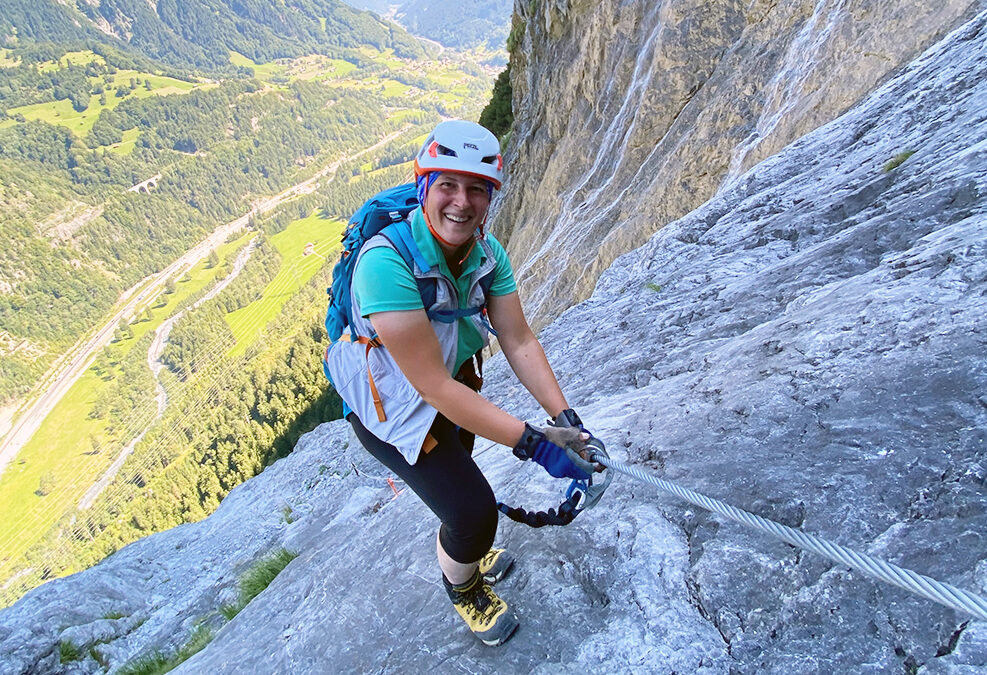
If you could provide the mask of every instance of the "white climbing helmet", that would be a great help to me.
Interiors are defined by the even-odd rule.
[[[503,161],[500,151],[500,144],[494,134],[479,124],[462,120],[450,120],[439,123],[426,140],[415,159],[415,175],[419,176],[432,172],[441,172],[445,171],[475,176],[490,181],[496,189],[500,189],[502,180]]]

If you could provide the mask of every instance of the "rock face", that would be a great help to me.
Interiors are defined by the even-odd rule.
[[[714,199],[660,231],[605,271],[592,297],[563,314],[540,335],[570,402],[616,457],[740,507],[987,596],[987,160],[987,10],[953,32],[846,114],[728,182]],[[175,672],[593,672],[810,673],[876,672],[975,673],[987,669],[987,622],[967,617],[663,496],[649,486],[618,476],[599,506],[565,528],[536,530],[503,521],[498,538],[519,556],[516,570],[497,587],[521,616],[522,627],[506,647],[486,649],[467,633],[448,605],[433,561],[436,520],[410,492],[393,499],[382,469],[348,441],[345,422],[333,422],[304,437],[293,454],[233,491],[212,517],[132,544],[91,570],[40,587],[0,614],[0,673],[103,672],[157,648],[167,653],[184,643],[200,621],[219,630],[210,644]],[[479,446],[477,460],[502,500],[542,508],[559,503],[561,485],[533,465],[520,465],[504,448]],[[266,589],[229,623],[217,611],[235,595],[238,576],[265,552],[281,546],[300,553]],[[544,416],[513,379],[502,356],[487,365],[488,397],[533,422]],[[60,663],[60,648],[71,643],[81,658]]]
[[[522,296],[533,326],[545,326],[564,309],[589,296],[600,274],[621,254],[641,245],[658,229],[698,207],[740,173],[848,109],[877,84],[941,36],[978,2],[964,0],[918,3],[902,0],[807,0],[738,2],[734,0],[554,0],[516,3],[516,14],[526,29],[512,59],[515,125],[508,151],[508,187],[491,229],[509,235],[508,251],[516,262]]]

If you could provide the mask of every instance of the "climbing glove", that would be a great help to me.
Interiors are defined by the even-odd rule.
[[[585,428],[579,416],[573,409],[569,408],[558,414],[550,423],[553,427],[564,428],[574,428],[578,429],[582,432],[589,435],[589,438],[585,441],[585,445],[595,448],[604,448],[604,444]],[[599,464],[593,464],[595,472],[603,472],[606,468]],[[588,452],[581,452],[581,454],[588,458]]]
[[[577,480],[588,480],[594,470],[594,466],[578,454],[583,448],[586,441],[583,437],[583,433],[579,428],[549,426],[543,429],[536,429],[525,422],[525,431],[513,450],[515,456],[522,460],[531,459],[543,467],[551,475],[558,478],[569,478]]]

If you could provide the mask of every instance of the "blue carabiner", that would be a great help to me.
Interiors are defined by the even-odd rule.
[[[570,484],[566,491],[565,495],[567,500],[571,498],[577,491],[583,493],[578,503],[582,503],[585,499],[585,497],[589,488],[589,481],[574,479]],[[578,515],[583,509],[578,507],[573,507],[573,513]]]

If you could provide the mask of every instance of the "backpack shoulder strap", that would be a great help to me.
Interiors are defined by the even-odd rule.
[[[416,266],[421,272],[431,269],[425,260],[413,238],[410,223],[404,220],[390,224],[379,233],[385,237],[413,273]],[[437,281],[433,278],[421,278],[415,276],[416,283],[426,312],[435,304],[437,293]]]
[[[483,292],[485,305],[489,300],[491,288],[495,280],[496,274],[496,268],[485,275],[479,280],[479,284]]]
[[[430,320],[451,323],[460,318],[485,313],[487,303],[495,277],[496,269],[494,268],[480,279],[479,283],[483,292],[484,301],[482,306],[456,310],[434,311],[429,309],[435,304],[437,293],[437,282],[435,278],[420,278],[416,276],[416,280],[423,303]],[[413,238],[410,224],[406,221],[399,221],[389,225],[380,232],[399,254],[412,272],[416,267],[422,271],[432,269],[425,260]],[[496,333],[488,327],[491,332]]]
[[[401,220],[387,226],[380,232],[392,245],[413,272],[415,265],[423,272],[430,269],[413,238],[410,225],[407,221]]]
[[[491,288],[496,278],[497,267],[495,264],[486,274],[479,279],[479,284],[483,293],[483,309],[485,310],[486,306],[489,302]],[[485,239],[481,239],[480,244],[488,258],[495,259],[491,245]]]

